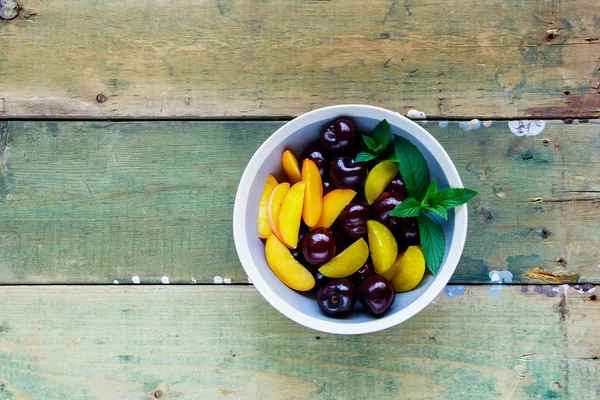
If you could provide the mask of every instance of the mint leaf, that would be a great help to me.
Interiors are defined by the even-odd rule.
[[[433,198],[433,197],[437,192],[437,184],[435,179],[432,179],[423,199],[421,203],[422,206],[424,207],[429,204],[429,199]]]
[[[409,195],[419,200],[423,200],[429,184],[429,172],[427,164],[421,152],[411,142],[406,139],[396,136],[394,140],[394,147],[395,155],[398,160],[398,165]]]
[[[384,118],[377,126],[373,132],[373,138],[377,146],[380,150],[384,150],[388,145],[391,133],[391,129],[389,123]]]
[[[365,134],[362,134],[362,139],[365,146],[367,150],[371,151],[369,152],[374,152],[377,146],[377,145],[374,139],[369,136]]]
[[[424,206],[423,205],[423,209],[427,211],[430,211],[436,213],[441,216],[444,220],[447,220],[448,219],[447,212],[445,208],[440,206],[434,207],[428,204]]]
[[[356,156],[355,161],[356,162],[358,163],[363,162],[367,162],[372,160],[376,158],[377,156],[368,152],[361,152]]]
[[[419,228],[422,248],[428,269],[435,275],[437,274],[441,266],[445,253],[445,240],[443,232],[438,223],[426,214],[421,214],[418,218]]]
[[[457,188],[449,188],[439,191],[429,202],[431,206],[447,208],[452,208],[457,207],[467,202],[477,195],[477,192],[469,189]]]
[[[399,204],[391,211],[389,215],[393,217],[416,217],[420,215],[422,211],[421,204],[416,199],[412,198],[406,198],[403,202]]]

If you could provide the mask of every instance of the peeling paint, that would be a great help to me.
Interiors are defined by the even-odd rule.
[[[439,121],[438,125],[439,125],[440,128],[447,128],[448,126],[448,121]]]
[[[191,279],[194,284],[198,283],[197,282],[195,278],[193,278]]]
[[[113,283],[114,284],[119,284],[119,281],[118,280],[114,280]]]
[[[169,284],[169,278],[167,276],[163,276],[161,279],[161,282],[164,284]]]
[[[226,284],[230,284],[232,283],[230,278],[223,278],[223,283]]]
[[[139,276],[133,276],[132,278],[132,282],[135,284],[139,284],[140,283],[140,279]]]
[[[407,112],[406,116],[411,119],[426,119],[426,115],[424,112],[417,110],[412,109]]]
[[[482,125],[487,128],[491,127],[492,123],[492,121],[488,120],[484,121],[483,121]]]
[[[546,121],[542,120],[516,120],[514,121],[510,121],[508,124],[510,131],[517,136],[534,136],[540,134],[544,129],[546,125]]]
[[[535,286],[534,291],[534,292],[540,294],[544,294],[548,297],[556,297],[559,291],[559,288],[555,287],[543,286]]]
[[[493,270],[488,273],[490,279],[490,283],[493,284],[512,283],[513,279],[513,275],[510,271],[506,270],[496,271],[497,270]]]
[[[213,283],[216,284],[222,284],[223,282],[223,281],[222,277],[218,276],[215,276],[213,279]]]
[[[593,284],[585,283],[587,284],[579,285],[575,285],[574,288],[575,290],[576,288],[577,292],[581,294],[586,293],[591,293],[595,292],[596,289],[594,285]]]
[[[253,282],[250,277],[247,277],[247,280],[249,284],[253,284]],[[600,264],[599,267],[600,269]]]
[[[495,285],[486,291],[489,296],[495,296],[499,295],[502,291],[502,286],[500,285]]]
[[[525,278],[534,280],[538,280],[544,283],[551,284],[578,283],[579,279],[579,274],[573,273],[561,272],[557,272],[547,271],[539,267],[535,267],[531,271],[527,271],[524,275]]]
[[[444,293],[449,297],[456,297],[464,294],[466,290],[466,286],[464,285],[446,285],[444,289]]]

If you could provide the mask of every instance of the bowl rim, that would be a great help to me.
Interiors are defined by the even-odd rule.
[[[343,116],[372,118],[380,120],[387,119],[390,125],[394,125],[412,134],[417,141],[421,142],[438,162],[445,174],[451,187],[462,188],[463,184],[456,168],[446,151],[436,139],[420,125],[396,112],[370,105],[348,104],[320,108],[301,115],[286,123],[274,132],[256,151],[248,163],[240,180],[236,195],[233,214],[233,233],[236,250],[241,263],[246,273],[260,294],[276,309],[285,316],[299,324],[321,332],[346,335],[371,333],[395,326],[414,316],[434,300],[446,286],[457,267],[465,245],[468,221],[468,212],[466,204],[455,208],[455,222],[451,245],[447,251],[447,256],[434,280],[421,296],[404,308],[395,313],[367,321],[353,323],[322,320],[298,310],[290,305],[277,294],[260,276],[257,266],[252,259],[245,225],[246,213],[251,183],[266,156],[278,145],[304,126],[319,121],[337,118]]]

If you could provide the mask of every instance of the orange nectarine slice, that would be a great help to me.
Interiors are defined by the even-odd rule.
[[[290,248],[296,248],[298,239],[305,193],[306,183],[301,181],[292,186],[282,201],[280,210],[279,211],[277,227],[280,236],[283,243]]]
[[[318,168],[315,162],[309,159],[304,159],[302,166],[302,179],[306,184],[305,196],[302,214],[302,217],[305,223],[308,227],[312,227],[316,225],[320,218],[323,206],[323,189],[321,176]]]
[[[386,161],[377,164],[369,173],[365,182],[364,191],[365,189],[365,197],[368,204],[371,205],[375,200],[385,189],[398,173],[399,171],[395,163]]]
[[[275,187],[272,192],[269,199],[268,206],[268,217],[271,230],[276,236],[280,237],[279,233],[278,224],[278,220],[281,204],[285,196],[290,188],[290,184],[287,182],[283,182]]]
[[[286,150],[282,156],[282,168],[285,175],[287,179],[292,185],[298,182],[302,179],[301,174],[300,167],[297,159],[293,153],[289,150]]]
[[[398,254],[398,248],[396,240],[390,230],[384,225],[377,221],[367,220],[369,248],[376,274],[383,274],[393,266]]]
[[[265,248],[266,259],[269,266],[276,276],[287,286],[298,291],[307,291],[312,289],[315,285],[315,280],[311,273],[295,259],[288,248],[274,235],[270,235],[267,240]]]
[[[328,262],[319,268],[319,272],[326,277],[335,278],[343,278],[352,274],[362,267],[367,261],[369,254],[369,247],[363,238],[360,238],[347,248]]]
[[[267,239],[272,232],[269,220],[268,211],[269,200],[272,192],[278,184],[276,179],[270,174],[269,174],[265,183],[261,196],[259,205],[258,218],[258,236],[262,239]]]
[[[356,194],[355,190],[347,189],[337,189],[332,191],[323,197],[323,209],[319,220],[314,227],[322,227],[329,228],[335,221],[341,212],[352,200]]]

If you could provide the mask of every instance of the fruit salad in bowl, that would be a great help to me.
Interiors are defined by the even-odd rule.
[[[250,279],[265,299],[286,316],[303,325],[320,331],[341,334],[357,334],[378,331],[398,324],[414,315],[432,301],[448,282],[458,263],[466,239],[467,211],[465,205],[476,193],[463,187],[456,169],[440,144],[420,126],[394,112],[371,106],[348,105],[324,108],[303,115],[282,126],[260,147],[250,161],[241,179],[235,203],[233,223],[234,238],[239,258]]]

